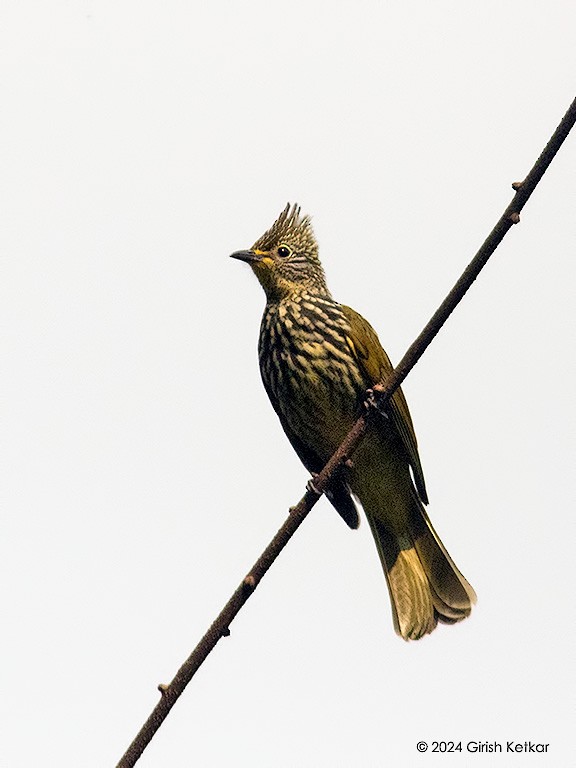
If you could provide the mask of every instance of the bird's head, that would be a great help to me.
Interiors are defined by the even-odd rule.
[[[231,257],[249,263],[265,291],[268,298],[277,300],[302,290],[308,290],[315,293],[328,294],[323,270],[318,255],[318,248],[309,217],[300,215],[300,209],[296,204],[292,206],[288,204],[270,229],[258,239],[251,249],[232,253]]]

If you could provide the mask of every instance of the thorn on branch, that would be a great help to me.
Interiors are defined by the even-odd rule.
[[[512,185],[511,185],[514,190],[517,191],[524,185],[524,181],[519,181],[521,182],[513,182]]]
[[[349,458],[345,457],[342,461],[343,466],[351,470],[354,466],[354,462]]]
[[[254,576],[252,574],[248,574],[244,579],[242,584],[251,590],[254,590],[256,586],[256,580]]]
[[[224,627],[222,630],[222,637],[229,637],[230,635],[230,631],[229,627]]]
[[[520,216],[518,212],[512,212],[509,217],[509,220],[514,224],[516,224],[520,222]]]
[[[169,684],[159,683],[157,687],[162,696],[165,696],[169,688]]]

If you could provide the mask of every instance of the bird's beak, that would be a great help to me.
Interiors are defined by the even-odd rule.
[[[253,250],[240,250],[242,251],[237,251],[231,254],[230,257],[249,263],[259,262],[261,258],[261,252],[256,252]]]
[[[257,273],[266,272],[273,267],[274,261],[269,252],[256,249],[251,249],[249,250],[238,251],[231,254],[231,257],[248,263]]]

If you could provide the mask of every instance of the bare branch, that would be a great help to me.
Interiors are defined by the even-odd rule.
[[[358,420],[327,464],[308,486],[305,494],[296,506],[291,508],[289,516],[232,596],[192,653],[178,671],[170,684],[159,684],[161,697],[151,714],[118,764],[116,768],[132,768],[195,673],[221,638],[229,634],[229,626],[267,571],[326,489],[333,475],[342,463],[348,463],[364,434],[374,399],[368,398],[366,411]],[[576,98],[542,153],[523,182],[513,182],[512,187],[517,191],[513,199],[476,255],[433,316],[386,381],[374,387],[376,406],[381,409],[404,380],[470,287],[509,229],[520,220],[519,214],[576,121]]]

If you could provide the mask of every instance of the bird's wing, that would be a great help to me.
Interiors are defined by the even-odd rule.
[[[371,387],[385,379],[392,372],[393,367],[372,326],[360,315],[349,307],[341,305],[342,310],[350,325],[350,332],[347,340],[351,351],[367,381],[367,388]],[[389,413],[392,423],[400,437],[412,469],[415,483],[418,493],[423,503],[427,505],[428,501],[423,472],[418,452],[416,437],[407,403],[402,391],[399,387],[393,395],[388,404]]]
[[[319,473],[323,467],[325,462],[306,444],[301,440],[291,428],[278,405],[274,393],[265,385],[270,401],[280,420],[283,429],[298,456],[308,471],[312,474]],[[344,478],[337,476],[331,483],[325,494],[336,510],[349,527],[353,529],[358,528],[360,521],[357,509]]]

